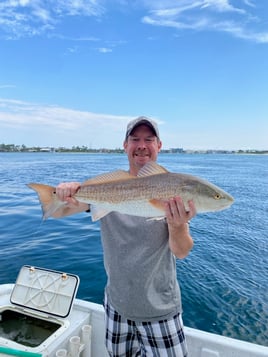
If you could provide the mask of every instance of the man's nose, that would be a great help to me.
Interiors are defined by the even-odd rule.
[[[139,143],[138,148],[142,150],[146,149],[146,142],[143,140],[139,141]]]

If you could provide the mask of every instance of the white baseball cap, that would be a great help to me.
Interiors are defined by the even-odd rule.
[[[158,139],[160,139],[159,134],[158,126],[156,122],[153,120],[149,118],[144,116],[141,116],[129,122],[127,126],[126,137],[126,141],[129,135],[131,135],[132,131],[137,127],[143,124],[143,125],[147,125],[153,132]]]

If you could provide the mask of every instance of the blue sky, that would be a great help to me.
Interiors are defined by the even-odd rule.
[[[94,148],[121,148],[127,121],[141,115],[149,116],[158,121],[164,148],[181,147],[188,149],[268,149],[268,0],[114,0],[1,0],[0,7],[0,143],[33,146],[63,146],[84,145]]]

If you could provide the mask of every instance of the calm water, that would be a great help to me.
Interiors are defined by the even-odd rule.
[[[185,172],[206,178],[232,194],[237,199],[231,208],[222,212],[198,215],[191,221],[191,230],[195,243],[194,249],[186,259],[177,263],[178,275],[181,285],[184,310],[184,321],[187,326],[254,342],[268,346],[268,180],[268,156],[254,155],[172,155],[164,154],[159,156],[159,163],[174,172]],[[63,181],[82,181],[97,174],[121,168],[128,169],[127,160],[124,155],[84,154],[26,154],[0,153],[0,284],[14,282],[22,265],[28,264],[78,274],[81,280],[77,297],[102,304],[103,292],[106,278],[103,266],[99,224],[91,222],[89,214],[84,213],[59,220],[41,221],[41,210],[36,194],[25,185],[30,182],[41,182],[55,185]]]

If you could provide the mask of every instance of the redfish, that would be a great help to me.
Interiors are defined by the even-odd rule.
[[[90,179],[83,183],[74,196],[78,201],[90,204],[93,222],[113,211],[115,211],[125,214],[153,218],[159,218],[164,217],[165,213],[164,205],[166,200],[179,195],[182,199],[187,210],[188,208],[188,201],[193,200],[198,213],[219,211],[230,207],[234,201],[232,196],[217,186],[201,178],[187,174],[181,173],[172,173],[168,171],[163,167],[154,162],[148,162],[145,166],[141,168],[137,176],[133,176],[126,171],[116,171],[103,174]],[[34,183],[27,185],[38,193],[43,212],[43,218],[45,219],[51,216],[55,218],[59,218],[70,214],[68,207],[65,202],[59,200],[56,194],[56,189],[51,186]]]

